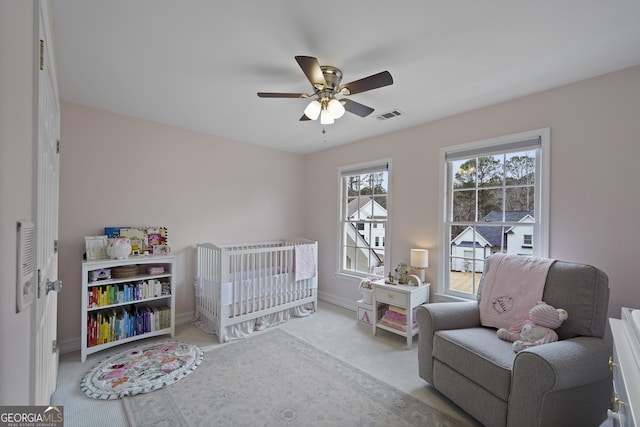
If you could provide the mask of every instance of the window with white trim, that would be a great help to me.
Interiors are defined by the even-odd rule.
[[[550,131],[548,128],[445,148],[440,150],[441,174],[443,181],[441,198],[441,247],[438,274],[440,286],[439,291],[453,297],[475,299],[485,259],[494,253],[509,253],[526,256],[548,256],[549,158]]]
[[[364,277],[374,275],[385,276],[385,241],[389,241],[388,236],[389,231],[388,222],[390,205],[389,200],[389,160],[349,166],[340,169],[340,207],[339,272]]]

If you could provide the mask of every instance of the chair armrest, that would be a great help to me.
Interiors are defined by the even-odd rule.
[[[435,332],[443,330],[467,328],[480,326],[478,302],[474,301],[466,302],[449,302],[425,304],[417,307],[416,312],[416,320],[419,328],[418,347],[418,354],[419,376],[433,385],[433,341]]]
[[[560,400],[558,394],[565,390],[575,395],[580,387],[588,389],[590,385],[601,383],[612,384],[611,374],[608,363],[608,359],[612,351],[612,347],[610,343],[601,338],[581,336],[529,348],[518,353],[514,361],[511,389],[509,400],[509,420],[512,421],[512,415],[516,414],[523,422],[527,419],[540,419],[543,414],[543,407],[546,408],[545,416],[550,416],[549,401],[553,399]],[[591,397],[587,395],[581,400],[586,401]]]
[[[458,329],[475,327],[480,326],[479,308],[477,301],[467,301],[463,302],[446,302],[426,304],[419,306],[416,310],[416,318],[419,326],[422,325],[422,329],[426,331],[430,330],[432,334],[440,330]]]

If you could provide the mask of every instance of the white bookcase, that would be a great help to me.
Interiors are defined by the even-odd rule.
[[[175,303],[174,256],[138,256],[120,260],[111,259],[82,262],[81,349],[81,361],[85,362],[87,355],[125,343],[159,335],[170,334],[173,338],[175,334]],[[114,269],[121,267],[133,267],[138,265],[138,272],[134,276],[123,278],[114,278]],[[109,274],[103,274],[96,278],[91,273],[101,271],[111,271],[111,278],[105,278]],[[149,271],[150,267],[161,267],[162,272]]]

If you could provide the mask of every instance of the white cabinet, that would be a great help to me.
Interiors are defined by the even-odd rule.
[[[381,303],[399,308],[402,312],[400,320],[396,319],[386,319],[387,314],[373,323],[373,334],[376,335],[377,329],[384,329],[407,338],[407,348],[412,348],[413,336],[418,335],[418,328],[414,316],[413,310],[418,306],[428,302],[430,284],[424,284],[418,287],[414,286],[386,284],[383,280],[373,282],[373,307]]]
[[[81,349],[81,361],[85,362],[87,355],[124,343],[165,334],[175,335],[175,299],[174,256],[141,256],[119,260],[113,259],[82,262]]]
[[[614,401],[609,414],[614,421],[614,426],[630,427],[639,426],[640,394],[640,310],[622,308],[621,319],[609,319],[610,326],[613,338],[613,355],[610,361],[610,366],[613,371],[614,389]]]

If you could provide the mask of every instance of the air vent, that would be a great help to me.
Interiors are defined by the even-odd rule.
[[[34,289],[36,284],[34,283],[36,267],[35,227],[33,223],[29,221],[19,221],[17,225],[17,261],[16,306],[17,312],[22,311],[32,303],[34,299]]]
[[[395,109],[381,114],[377,116],[375,116],[379,121],[390,119],[404,114],[399,110]]]

